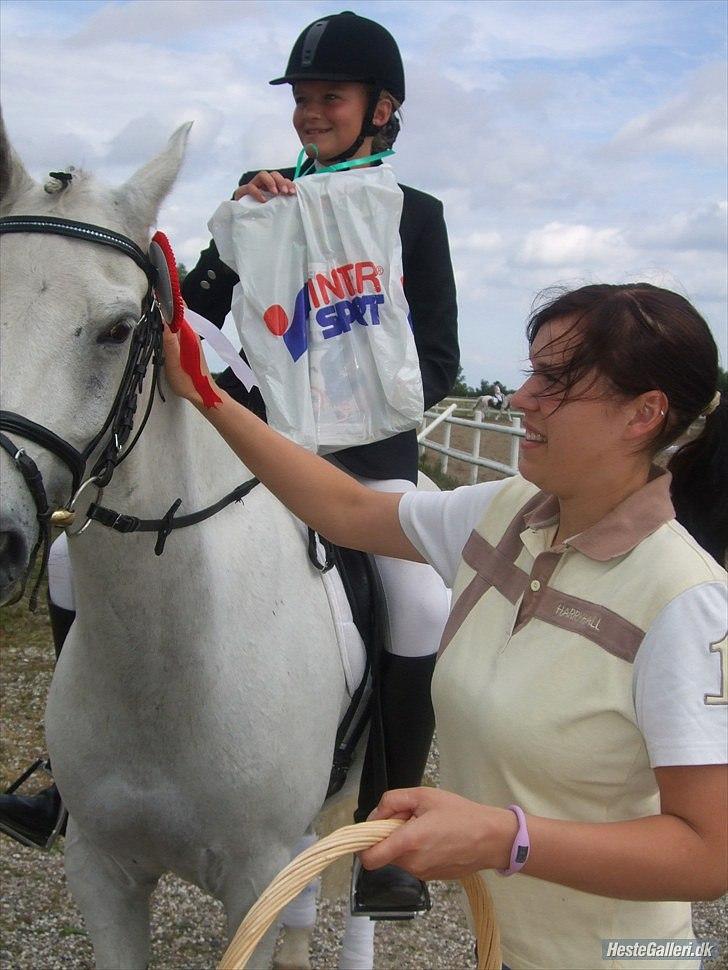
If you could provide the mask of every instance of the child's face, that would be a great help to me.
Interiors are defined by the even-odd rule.
[[[355,82],[336,82],[312,80],[296,82],[293,88],[295,104],[293,115],[293,124],[303,146],[312,142],[317,145],[319,152],[318,158],[323,162],[333,159],[349,148],[359,136],[368,103],[368,90],[364,84]],[[355,157],[360,157],[371,152],[371,138],[367,138]]]

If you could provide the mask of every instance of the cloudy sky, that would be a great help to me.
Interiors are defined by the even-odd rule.
[[[515,387],[525,362],[524,322],[536,293],[548,284],[644,279],[670,286],[692,299],[712,325],[726,364],[726,4],[721,0],[401,0],[338,3],[279,0],[8,0],[0,5],[3,109],[10,137],[36,178],[70,163],[89,169],[111,184],[123,181],[163,145],[176,125],[195,120],[186,165],[159,218],[180,260],[191,266],[207,240],[206,221],[221,200],[228,198],[243,169],[292,165],[299,147],[290,122],[290,91],[265,83],[282,72],[298,30],[322,14],[350,8],[387,26],[400,42],[408,78],[403,127],[393,162],[400,180],[443,198],[458,286],[462,361],[469,383],[498,378]]]

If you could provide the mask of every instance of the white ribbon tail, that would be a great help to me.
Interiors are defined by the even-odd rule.
[[[248,364],[241,359],[238,353],[225,335],[208,320],[199,314],[185,307],[185,319],[200,337],[204,338],[218,355],[232,370],[248,391],[254,386],[258,385],[257,379]]]

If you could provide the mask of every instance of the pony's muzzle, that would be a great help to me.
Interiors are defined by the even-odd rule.
[[[27,539],[21,530],[8,525],[7,529],[0,525],[0,605],[4,605],[18,598],[18,593],[22,594],[24,585],[25,573],[28,567],[29,555],[29,547]]]

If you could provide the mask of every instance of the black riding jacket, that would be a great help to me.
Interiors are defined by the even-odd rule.
[[[405,293],[411,312],[415,342],[419,358],[426,410],[449,394],[456,378],[459,364],[456,294],[442,203],[434,197],[405,185],[400,185],[404,197],[400,227]],[[337,460],[352,473],[368,478],[417,480],[418,447],[414,429],[371,444],[344,449],[336,453]],[[207,248],[203,250],[197,263],[182,282],[182,291],[186,304],[220,329],[230,309],[233,288],[240,278],[221,261],[213,240]],[[228,368],[217,382],[233,397],[259,415],[265,418],[265,408],[258,387],[248,392]],[[258,172],[252,171],[241,176],[240,185],[248,183]],[[282,169],[281,174],[288,178],[293,178],[293,169]]]

